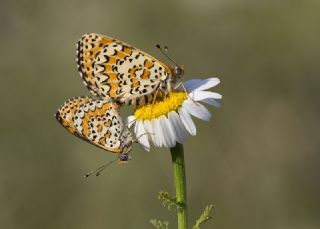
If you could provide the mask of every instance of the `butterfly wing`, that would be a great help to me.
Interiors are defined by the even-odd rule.
[[[103,99],[115,101],[122,103],[135,103],[136,100],[143,97],[146,100],[151,98],[146,97],[153,93],[159,87],[162,82],[172,75],[171,69],[161,62],[150,55],[127,44],[118,40],[102,35],[93,33],[86,34],[78,41],[77,56],[78,69],[87,88],[95,95]]]
[[[55,116],[59,123],[64,127],[71,133],[76,135],[80,137],[74,125],[73,120],[75,113],[82,105],[91,101],[91,98],[87,97],[74,97],[74,98],[67,100],[58,110],[55,114]]]
[[[56,114],[58,121],[70,132],[94,145],[98,146],[100,148],[116,153],[122,153],[125,147],[132,143],[132,137],[126,126],[124,124],[118,112],[118,105],[105,101],[97,100],[87,97],[80,98],[75,98],[68,101],[60,108]]]

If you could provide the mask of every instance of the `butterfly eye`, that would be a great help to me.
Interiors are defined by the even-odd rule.
[[[178,67],[175,67],[174,71],[174,75],[180,77],[183,75],[183,71],[182,68]]]
[[[118,159],[120,162],[129,162],[127,161],[131,160],[131,156],[126,153],[122,154],[121,154]]]

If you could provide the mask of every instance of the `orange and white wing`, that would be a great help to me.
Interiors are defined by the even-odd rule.
[[[82,105],[91,101],[92,99],[88,97],[74,97],[74,98],[67,100],[58,110],[55,114],[56,119],[57,119],[62,126],[66,128],[69,132],[78,136],[79,135],[74,125],[73,120],[75,113]]]
[[[159,87],[161,83],[172,75],[171,69],[163,63],[150,55],[123,42],[109,37],[93,33],[90,34],[86,34],[78,41],[77,54],[77,59],[78,69],[87,88],[95,95],[105,100],[109,100],[127,104],[135,103],[137,99],[144,97],[146,101],[148,95],[152,94]]]
[[[132,136],[123,122],[118,112],[118,105],[105,101],[97,100],[87,97],[78,98],[72,99],[67,102],[60,108],[56,114],[58,120],[68,131],[92,144],[109,151],[116,153],[122,153],[127,144],[131,144],[132,140]]]

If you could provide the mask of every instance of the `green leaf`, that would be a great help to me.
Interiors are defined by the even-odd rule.
[[[151,221],[150,219],[150,222],[155,228],[160,229],[168,229],[169,227],[169,223],[166,221],[161,221],[156,219],[152,219]]]
[[[209,207],[208,205],[200,216],[198,220],[197,220],[195,224],[192,228],[195,229],[200,229],[200,225],[211,219],[212,217],[208,215],[210,214],[212,209],[213,209],[213,205],[209,205]]]
[[[167,193],[169,192],[162,191],[160,193],[159,191],[158,199],[162,202],[163,206],[169,208],[167,209],[175,211],[179,211],[184,208],[183,207],[181,204],[176,201],[176,198],[172,197]]]

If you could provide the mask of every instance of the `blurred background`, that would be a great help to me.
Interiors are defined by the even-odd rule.
[[[211,123],[196,120],[198,131],[197,137],[190,137],[185,145],[190,223],[194,221],[207,204],[214,204],[213,219],[202,228],[261,228],[291,228],[320,228],[320,222],[320,153],[319,129],[320,49],[319,43],[320,1],[276,0],[267,1],[237,0],[135,1],[86,1],[38,0],[0,1],[0,67],[1,71],[0,82],[1,117],[0,128],[0,228],[20,229],[55,228],[151,228],[149,220],[155,218],[170,221],[171,228],[176,228],[175,213],[167,211],[157,199],[157,191],[164,190],[174,193],[170,153],[168,149],[154,149],[150,152],[144,152],[137,144],[132,151],[133,160],[126,166],[114,164],[99,177],[83,178],[85,173],[114,158],[113,154],[101,150],[71,135],[54,119],[53,114],[64,101],[71,97],[90,94],[84,86],[76,68],[75,55],[75,43],[84,33],[95,32],[114,37],[127,42],[163,60],[168,61],[154,46],[158,43],[169,46],[172,57],[185,66],[185,80],[193,78],[219,77],[222,83],[213,90],[224,95],[221,109],[209,108],[213,115]]]

